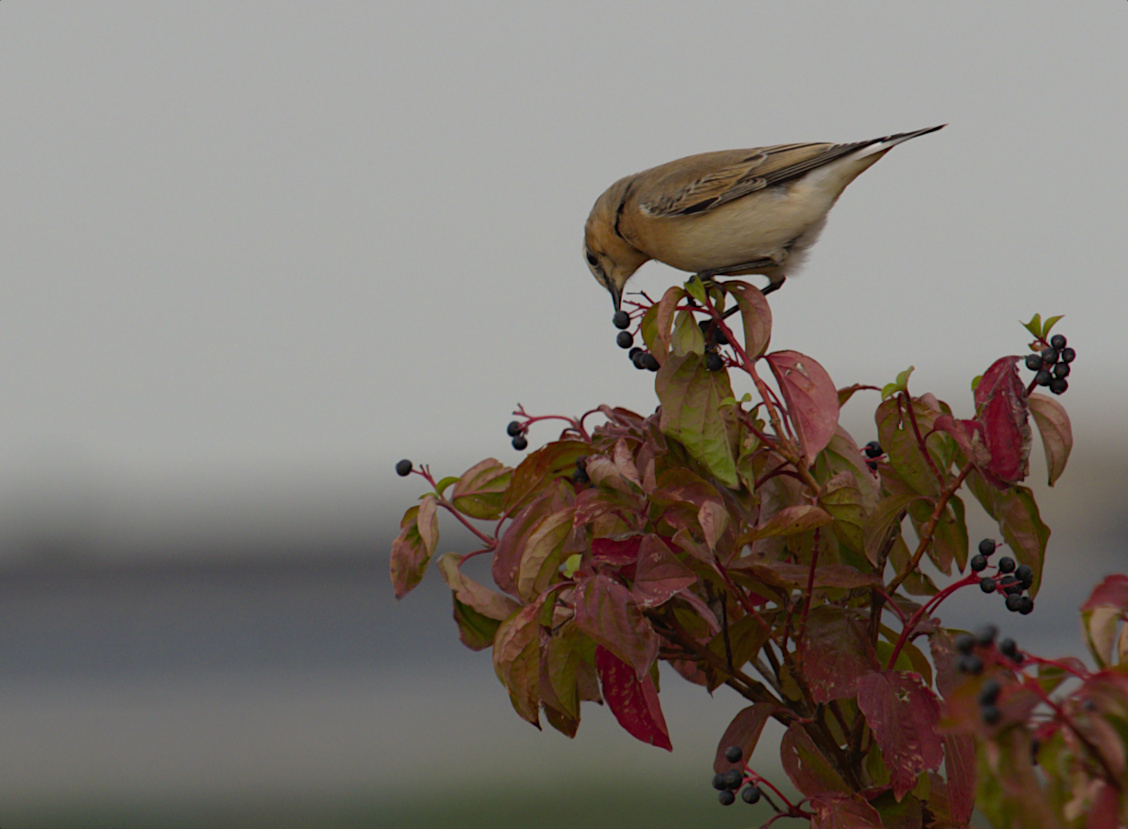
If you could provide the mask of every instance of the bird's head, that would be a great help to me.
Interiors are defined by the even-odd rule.
[[[584,257],[595,278],[611,294],[616,311],[620,309],[621,299],[625,284],[638,268],[650,258],[629,243],[622,235],[620,209],[628,190],[630,179],[624,179],[611,186],[596,202],[588,218],[585,228]]]

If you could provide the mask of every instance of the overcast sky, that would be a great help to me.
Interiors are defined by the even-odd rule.
[[[328,525],[364,534],[386,509],[406,507],[420,487],[393,478],[393,462],[407,456],[447,475],[489,454],[516,463],[503,431],[515,402],[535,412],[578,413],[605,402],[652,410],[652,374],[636,372],[613,342],[610,299],[589,275],[580,253],[583,222],[596,196],[621,175],[690,153],[795,141],[852,141],[948,122],[949,128],[897,148],[847,190],[802,275],[772,297],[775,348],[796,348],[821,361],[838,384],[886,382],[912,362],[916,391],[935,390],[965,414],[971,410],[967,383],[996,357],[1024,347],[1017,321],[1037,311],[1068,315],[1061,328],[1080,353],[1067,397],[1079,435],[1122,422],[1128,396],[1123,348],[1128,274],[1128,2],[786,2],[352,3],[34,3],[0,2],[0,274],[0,511],[8,550],[40,532],[87,536],[115,549],[141,548],[165,534],[281,533],[291,539],[314,538]],[[631,283],[656,294],[682,276],[653,262]],[[557,433],[545,425],[530,436],[534,447]]]

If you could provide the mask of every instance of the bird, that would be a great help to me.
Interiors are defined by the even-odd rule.
[[[854,143],[802,143],[702,153],[681,158],[617,180],[597,199],[585,224],[584,256],[594,277],[611,295],[617,313],[621,309],[624,286],[641,265],[652,259],[693,274],[708,283],[717,277],[757,274],[769,278],[763,294],[776,290],[800,267],[826,223],[827,215],[848,184],[896,145],[945,127],[941,125]]]

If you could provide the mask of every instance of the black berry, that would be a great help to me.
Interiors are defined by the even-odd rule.
[[[741,748],[735,744],[726,748],[724,755],[727,761],[731,763],[736,763],[740,762],[743,756]]]
[[[576,468],[573,472],[571,478],[576,484],[585,484],[590,482],[590,478],[586,472],[586,470],[581,468]]]
[[[761,793],[758,787],[755,784],[745,787],[741,793],[741,796],[745,803],[750,804],[754,804],[760,800]]]
[[[954,640],[954,644],[956,651],[962,654],[970,654],[975,644],[974,639],[970,634],[962,634]]]
[[[1017,653],[1016,643],[1013,639],[1008,637],[1001,640],[998,644],[999,651],[1009,658],[1014,659]]]
[[[981,659],[977,656],[973,654],[968,654],[960,657],[957,666],[959,672],[972,675],[977,675],[981,673],[983,669],[983,664]]]
[[[708,352],[705,357],[705,366],[708,371],[715,372],[723,369],[724,365],[723,359],[715,352]]]
[[[1022,597],[1016,594],[1012,594],[1007,596],[1005,603],[1007,610],[1013,612],[1017,612],[1020,610]]]
[[[634,342],[633,337],[628,331],[620,331],[616,338],[616,342],[618,346],[625,349],[630,349]]]
[[[1063,377],[1053,379],[1049,384],[1049,388],[1052,393],[1058,395],[1064,393],[1068,388],[1068,381]]]
[[[630,314],[625,310],[619,309],[613,316],[613,323],[615,327],[621,330],[628,328],[630,325]]]
[[[1059,351],[1051,347],[1042,350],[1041,357],[1044,363],[1051,365],[1057,362],[1059,355]]]
[[[1048,386],[1053,379],[1050,371],[1043,369],[1037,372],[1034,381],[1037,386]]]
[[[988,646],[993,642],[997,634],[998,630],[996,626],[992,624],[986,624],[974,630],[974,636],[976,644],[983,646]]]
[[[1021,595],[1025,588],[1015,576],[1011,575],[1005,577],[1000,581],[999,586],[1006,595]]]
[[[723,791],[725,788],[724,779],[722,774],[718,772],[714,776],[712,781],[712,785],[714,789]]]
[[[864,450],[865,455],[870,459],[880,457],[883,453],[883,449],[877,441],[870,441],[865,445]]]
[[[1007,556],[1003,556],[998,563],[998,570],[1002,573],[1012,573],[1016,568],[1016,564],[1014,558]]]
[[[641,353],[644,349],[637,346],[633,346],[628,352],[628,358],[633,361],[637,354]]]
[[[986,557],[980,554],[977,554],[971,558],[969,563],[972,570],[976,572],[980,572],[986,568],[988,563]]]
[[[397,462],[395,466],[396,474],[402,477],[405,477],[411,473],[413,466],[412,462],[406,458]]]
[[[636,351],[632,349],[635,353],[630,357],[631,361],[636,368],[641,370],[646,368],[644,361],[648,353],[640,349]]]
[[[996,588],[996,584],[993,578],[985,576],[980,579],[979,584],[981,591],[987,594],[993,593]]]
[[[1016,576],[1023,585],[1024,588],[1029,588],[1033,582],[1034,576],[1032,568],[1027,565],[1020,565],[1015,571],[1014,575]]]
[[[995,550],[997,545],[995,541],[991,539],[986,538],[981,540],[978,546],[979,553],[985,556],[990,556]]]
[[[992,706],[986,706],[981,709],[981,715],[984,723],[988,725],[993,725],[999,722],[1002,716],[1001,712],[996,706],[990,705]]]
[[[997,700],[1001,691],[1001,684],[997,679],[991,678],[987,678],[982,685],[978,697],[978,701],[981,706],[993,705]]]
[[[510,437],[515,437],[521,434],[523,430],[521,423],[515,420],[508,423],[506,431]]]
[[[733,768],[723,773],[723,778],[726,788],[732,791],[736,791],[741,787],[743,780],[741,769]]]
[[[731,806],[735,801],[735,795],[732,791],[724,790],[719,792],[718,799],[722,806]]]
[[[1042,358],[1037,354],[1028,354],[1025,359],[1025,364],[1028,369],[1034,371],[1039,371],[1042,367]]]
[[[518,435],[513,438],[512,445],[515,450],[521,451],[527,448],[528,442],[524,435]]]
[[[1066,347],[1061,352],[1061,360],[1066,363],[1071,363],[1075,359],[1076,353],[1074,349],[1070,347]]]
[[[1066,337],[1060,334],[1056,334],[1050,340],[1050,346],[1059,352],[1066,347],[1067,341]]]
[[[1058,363],[1053,368],[1052,373],[1055,379],[1067,377],[1070,373],[1070,365],[1067,363]]]
[[[659,370],[660,365],[656,357],[648,351],[640,360],[644,368],[650,371],[655,372]]]
[[[1034,603],[1032,598],[1028,596],[1022,596],[1020,605],[1018,610],[1020,614],[1027,615],[1033,611],[1034,607]]]

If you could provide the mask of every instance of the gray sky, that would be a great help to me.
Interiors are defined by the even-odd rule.
[[[516,463],[503,430],[516,401],[535,412],[579,413],[602,402],[653,409],[652,375],[636,372],[613,342],[610,300],[589,274],[579,252],[583,221],[599,192],[619,176],[692,152],[805,140],[851,141],[947,122],[948,129],[899,147],[847,190],[803,274],[772,298],[776,348],[796,348],[821,361],[838,384],[886,382],[911,362],[917,391],[932,389],[966,414],[969,378],[1025,342],[1016,320],[1037,311],[1068,315],[1061,327],[1081,354],[1067,397],[1077,433],[1106,439],[1128,404],[1123,355],[1128,175],[1128,3],[768,3],[271,3],[0,3],[0,261],[5,289],[0,311],[0,522],[7,550],[51,532],[126,552],[171,534],[190,541],[237,534],[302,541],[330,529],[363,538],[386,509],[406,507],[420,488],[393,478],[393,462],[407,456],[447,475],[489,454]],[[651,262],[632,284],[655,293],[682,276]],[[544,425],[532,433],[533,447],[557,433]]]

